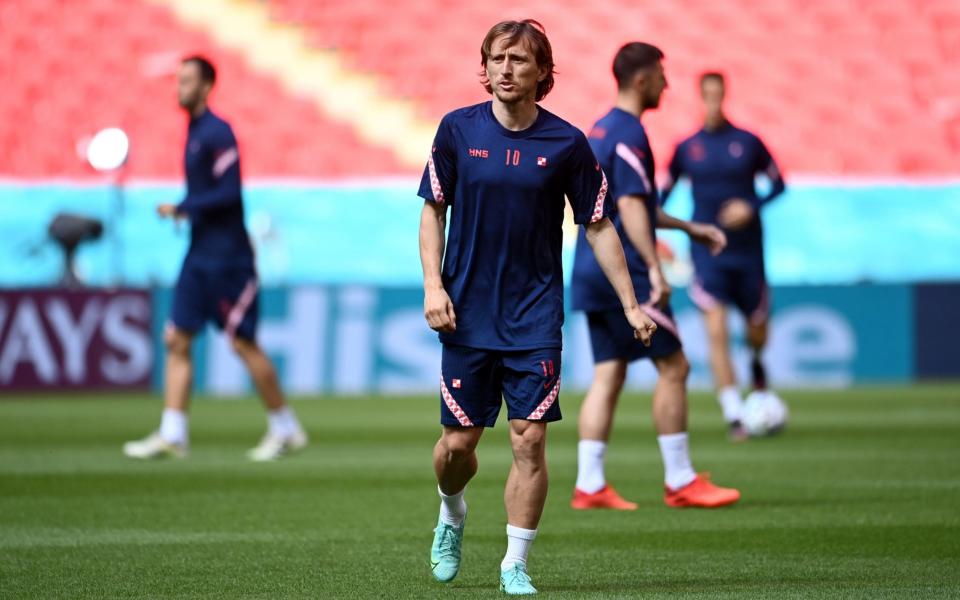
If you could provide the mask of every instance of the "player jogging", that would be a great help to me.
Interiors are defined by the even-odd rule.
[[[508,594],[536,594],[527,571],[527,556],[537,531],[547,492],[545,449],[546,423],[560,419],[561,326],[564,318],[561,255],[565,194],[570,200],[576,222],[584,226],[602,268],[612,282],[627,322],[646,344],[657,326],[639,309],[616,230],[607,217],[611,209],[606,180],[583,133],[537,104],[554,86],[554,66],[550,44],[539,23],[529,20],[500,22],[488,32],[481,45],[482,82],[493,100],[453,111],[441,120],[419,191],[424,201],[420,227],[420,247],[424,278],[426,321],[438,333],[443,347],[440,385],[442,434],[432,455],[442,504],[430,556],[434,578],[447,583],[458,574],[466,513],[465,488],[479,467],[475,449],[486,427],[493,427],[505,398],[514,460],[503,492],[507,515],[507,551],[501,563],[500,588]],[[449,233],[444,239],[449,207]]]
[[[716,252],[725,244],[723,233],[715,226],[684,222],[662,213],[656,191],[654,160],[641,117],[646,110],[657,108],[667,84],[662,64],[663,53],[655,46],[635,41],[622,47],[615,56],[612,69],[618,86],[617,104],[595,124],[589,136],[592,148],[609,180],[609,194],[616,202],[616,212],[612,219],[623,243],[630,274],[643,309],[660,326],[649,348],[634,340],[632,328],[624,318],[615,295],[584,236],[580,235],[576,248],[572,285],[573,308],[586,312],[595,365],[593,380],[582,406],[579,420],[578,475],[571,506],[577,509],[606,508],[636,510],[637,504],[624,500],[605,480],[604,460],[615,408],[625,381],[628,363],[643,358],[651,359],[659,374],[653,397],[653,416],[664,468],[666,505],[677,507],[718,507],[736,502],[741,497],[737,490],[719,487],[694,471],[688,449],[686,384],[689,366],[681,347],[678,331],[668,302],[670,289],[663,275],[656,252],[655,226],[680,229]]]
[[[710,361],[719,402],[732,439],[738,440],[747,437],[741,422],[743,399],[737,386],[731,359],[726,306],[733,305],[743,314],[747,322],[746,340],[752,352],[751,365],[753,389],[769,394],[762,353],[767,341],[770,300],[765,274],[760,209],[783,192],[785,185],[780,172],[769,151],[757,136],[730,123],[723,112],[725,82],[722,73],[710,72],[701,76],[700,89],[705,109],[705,123],[701,130],[678,145],[669,166],[670,177],[662,192],[664,202],[680,177],[687,176],[691,182],[694,205],[693,221],[717,224],[727,233],[728,247],[715,257],[696,244],[690,249],[696,277],[690,288],[691,299],[703,313],[709,340]],[[755,187],[756,174],[765,174],[770,181],[770,190],[764,194],[757,194]]]
[[[258,314],[257,281],[252,248],[244,224],[239,155],[236,141],[229,124],[208,109],[207,99],[216,79],[214,67],[204,57],[194,56],[183,60],[178,75],[179,104],[190,116],[185,154],[187,197],[178,204],[161,204],[156,208],[161,218],[188,218],[191,222],[191,241],[174,293],[172,313],[166,332],[165,406],[159,430],[142,440],[125,443],[123,452],[131,458],[146,459],[168,455],[184,457],[188,450],[187,414],[192,377],[191,345],[193,338],[209,320],[215,322],[229,338],[235,351],[245,365],[268,410],[268,430],[259,445],[248,453],[250,459],[258,461],[272,460],[306,445],[307,438],[291,408],[285,403],[273,365],[254,339]]]

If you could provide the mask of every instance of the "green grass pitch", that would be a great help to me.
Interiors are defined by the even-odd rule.
[[[438,506],[429,454],[438,432],[436,398],[344,398],[294,402],[313,440],[304,453],[274,464],[249,464],[242,454],[263,432],[264,418],[257,402],[197,401],[192,418],[192,456],[182,461],[135,463],[120,456],[121,442],[147,433],[158,421],[159,401],[147,396],[4,397],[0,401],[0,595],[1,599],[494,598],[505,539],[502,487],[510,459],[504,422],[486,434],[480,446],[480,473],[467,490],[470,509],[461,575],[447,587],[431,581],[427,557]],[[715,402],[705,393],[692,398],[691,440],[695,465],[721,483],[742,488],[741,504],[715,511],[669,509],[662,505],[660,461],[650,424],[648,395],[623,398],[609,455],[608,477],[625,496],[642,504],[636,513],[574,512],[567,506],[575,476],[577,394],[563,394],[566,420],[550,428],[548,453],[552,486],[529,568],[544,598],[960,598],[960,386],[941,386],[785,393],[793,411],[788,431],[781,437],[734,445],[726,441]]]

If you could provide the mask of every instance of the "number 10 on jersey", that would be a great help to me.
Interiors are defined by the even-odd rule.
[[[506,151],[506,157],[505,164],[508,166],[518,166],[520,161],[520,150],[512,150],[508,148]]]

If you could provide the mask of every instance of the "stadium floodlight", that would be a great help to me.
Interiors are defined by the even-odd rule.
[[[128,157],[130,145],[128,136],[122,129],[115,127],[109,127],[99,131],[91,138],[86,150],[86,158],[91,167],[98,171],[103,172],[115,171],[124,165]]]

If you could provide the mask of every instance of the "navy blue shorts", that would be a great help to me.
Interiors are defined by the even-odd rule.
[[[480,427],[494,427],[503,403],[506,399],[509,420],[515,419],[550,422],[562,419],[559,404],[561,353],[559,348],[525,351],[509,351],[487,350],[444,344],[442,352],[441,395],[441,424],[447,426]]]
[[[258,316],[258,285],[255,271],[249,268],[216,270],[205,269],[184,263],[174,291],[171,323],[179,330],[192,334],[199,332],[208,321],[212,321],[230,337],[237,337],[251,341],[255,339]]]
[[[737,268],[721,267],[702,268],[697,269],[694,280],[689,289],[689,295],[694,304],[703,311],[708,311],[719,305],[734,305],[752,325],[762,324],[768,319],[770,310],[770,298],[763,267],[759,266]]]
[[[634,337],[634,331],[621,310],[590,312],[586,313],[594,361],[596,363],[612,360],[625,360],[629,362],[644,358],[665,358],[680,350],[682,346],[672,311],[669,306],[663,308],[644,306],[644,310],[654,321],[658,327],[652,338],[650,347],[644,346],[642,342]]]

